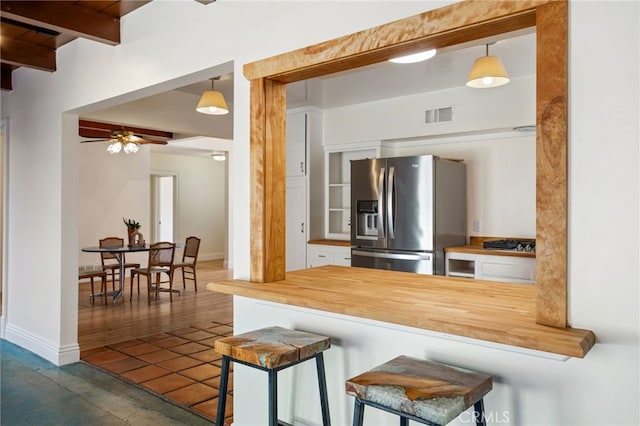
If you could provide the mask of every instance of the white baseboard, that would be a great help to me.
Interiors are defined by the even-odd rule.
[[[59,346],[43,338],[10,323],[4,326],[4,338],[8,341],[24,348],[49,361],[58,366],[80,361],[80,350],[78,344]]]
[[[224,253],[222,252],[215,252],[211,253],[200,253],[198,256],[198,260],[201,261],[224,259]]]

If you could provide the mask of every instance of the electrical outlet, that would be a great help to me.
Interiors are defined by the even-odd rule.
[[[473,231],[476,232],[480,232],[480,220],[478,219],[474,219],[473,222]]]

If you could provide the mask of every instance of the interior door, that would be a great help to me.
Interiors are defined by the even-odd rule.
[[[307,235],[306,212],[307,199],[306,194],[306,178],[288,178],[286,188],[286,271],[292,271],[306,268],[306,255]]]
[[[152,206],[153,236],[154,242],[163,241],[174,241],[174,224],[175,176],[163,176],[155,175],[151,178],[153,187],[151,193],[153,197],[151,201]]]

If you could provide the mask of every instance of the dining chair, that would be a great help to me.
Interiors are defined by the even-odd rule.
[[[182,270],[183,286],[186,290],[186,280],[188,279],[194,282],[195,291],[197,291],[196,265],[201,239],[195,236],[186,237],[185,247],[183,252],[182,261],[174,264],[172,268],[174,272],[177,268]]]
[[[116,278],[119,279],[120,266],[115,253],[101,252],[101,259],[102,269],[108,272],[111,278],[112,288],[115,292],[115,286]],[[113,247],[115,248],[124,247],[124,239],[119,237],[107,237],[99,240],[99,245],[101,248],[108,247]],[[125,270],[133,268],[140,268],[140,263],[127,263],[126,258],[124,253],[122,253],[122,261],[123,261]]]
[[[137,278],[138,290],[140,283],[140,276],[143,275],[147,278],[148,302],[150,306],[151,296],[151,291],[155,292],[156,300],[159,296],[159,292],[169,292],[171,303],[173,300],[173,271],[172,267],[175,253],[175,243],[167,242],[158,242],[150,245],[148,256],[148,262],[147,267],[135,268],[131,270],[130,284],[131,292],[130,301],[133,293],[133,284],[134,278]],[[166,273],[169,278],[169,288],[161,287],[161,274]]]
[[[96,294],[94,290],[94,278],[100,278],[100,294],[104,299],[104,304],[107,305],[107,272],[103,269],[83,269],[79,268],[78,277],[78,281],[83,281],[87,279],[90,281],[91,289],[91,294],[90,299],[92,304],[95,304],[95,300]]]

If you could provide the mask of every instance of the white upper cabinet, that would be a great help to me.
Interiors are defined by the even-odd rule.
[[[300,177],[306,175],[306,162],[308,134],[307,119],[307,113],[302,112],[287,114],[286,121],[286,177]]]

